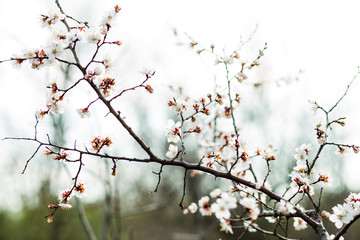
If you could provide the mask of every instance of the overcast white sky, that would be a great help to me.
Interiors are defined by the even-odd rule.
[[[181,34],[185,32],[204,45],[214,44],[219,48],[231,52],[241,38],[246,39],[258,25],[255,35],[244,51],[245,58],[252,59],[267,41],[268,48],[253,81],[273,81],[285,77],[294,77],[300,69],[305,72],[300,76],[300,82],[291,88],[299,90],[291,95],[286,95],[286,91],[274,89],[285,93],[272,95],[279,104],[284,104],[284,97],[293,97],[297,107],[303,107],[307,100],[316,100],[328,107],[341,96],[347,84],[357,72],[357,67],[360,63],[360,40],[359,1],[317,1],[261,0],[257,1],[229,0],[223,1],[205,0],[185,0],[181,1],[159,0],[129,0],[117,1],[61,0],[63,8],[69,14],[95,25],[103,13],[118,3],[122,8],[114,36],[124,43],[124,50],[119,51],[125,57],[119,56],[120,65],[132,72],[137,72],[145,67],[150,66],[157,70],[158,82],[163,83],[186,81],[213,79],[214,72],[196,54],[176,45],[177,41],[172,34],[174,28]],[[35,48],[45,44],[44,30],[40,29],[38,17],[40,13],[47,13],[49,8],[55,8],[54,1],[44,0],[31,1],[23,0],[18,1],[0,0],[0,60],[9,57],[25,48]],[[2,88],[0,96],[2,118],[9,119],[20,128],[33,125],[32,115],[43,101],[36,99],[37,90],[32,90],[41,74],[25,69],[25,73],[11,68],[9,63],[0,64],[0,81]],[[346,114],[349,118],[347,132],[359,131],[358,123],[360,118],[358,113],[360,85],[360,79],[355,82],[343,104],[344,111],[353,111]],[[353,134],[347,138],[354,143],[360,144],[359,134]],[[10,132],[6,126],[1,126],[1,138]],[[348,160],[348,167],[353,167],[355,163]],[[360,179],[351,178],[350,183]],[[123,77],[132,76],[124,72]],[[198,67],[203,62],[206,66]]]

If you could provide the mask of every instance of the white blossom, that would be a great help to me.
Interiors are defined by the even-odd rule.
[[[171,159],[175,158],[178,153],[178,147],[176,145],[170,144],[168,149],[166,153],[166,157],[170,159]]]
[[[278,207],[279,212],[284,213],[288,213],[292,214],[296,213],[296,211],[293,204],[289,202],[282,199],[280,200],[280,204],[279,209]]]
[[[208,196],[205,196],[201,198],[198,202],[199,212],[204,216],[211,216],[213,212],[212,213],[210,202],[209,204],[209,200],[210,200]]]
[[[218,221],[220,222],[221,230],[221,231],[225,231],[226,233],[230,232],[229,233],[233,234],[232,226],[231,225],[229,221],[223,218],[222,218]]]
[[[294,219],[294,223],[293,223],[295,230],[302,230],[307,228],[307,223],[302,219],[298,217],[295,217]]]
[[[168,142],[172,142],[175,143],[179,141],[180,140],[181,132],[180,125],[182,124],[179,122],[175,123],[173,120],[169,119],[168,121],[168,125],[166,126],[164,130],[165,130],[165,134],[167,138]]]
[[[188,208],[189,209],[191,213],[195,213],[198,209],[198,205],[197,207],[196,202],[195,204],[194,202],[190,204]]]
[[[217,198],[221,197],[222,191],[218,188],[214,189],[211,193],[210,191],[210,196],[213,198]]]

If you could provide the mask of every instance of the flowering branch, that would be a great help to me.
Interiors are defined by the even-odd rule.
[[[44,48],[22,54],[0,62],[11,62],[19,68],[24,62],[30,62],[32,68],[37,69],[55,64],[62,64],[76,68],[83,75],[65,89],[55,82],[45,87],[50,96],[45,109],[37,112],[34,137],[20,138],[8,137],[4,140],[17,140],[34,142],[38,144],[34,152],[26,162],[22,174],[27,169],[28,165],[42,148],[45,152],[45,156],[51,156],[54,160],[66,163],[79,163],[71,188],[58,192],[58,204],[50,204],[51,213],[46,216],[48,222],[53,221],[54,214],[60,208],[71,208],[69,201],[73,195],[81,197],[85,190],[84,184],[78,180],[84,165],[85,157],[89,156],[112,161],[112,175],[116,175],[117,161],[161,164],[158,172],[153,172],[158,178],[154,193],[159,189],[164,166],[184,168],[183,191],[179,206],[183,209],[185,214],[199,212],[205,216],[215,215],[223,231],[233,233],[232,223],[242,223],[245,230],[239,237],[240,240],[247,232],[257,231],[283,239],[288,239],[289,219],[293,218],[295,230],[301,230],[309,226],[324,240],[329,240],[330,236],[323,224],[323,218],[329,218],[340,230],[333,239],[339,239],[360,216],[360,196],[351,193],[343,205],[339,205],[333,208],[334,214],[321,212],[320,208],[322,187],[318,203],[314,201],[315,187],[321,184],[328,184],[331,180],[330,173],[314,170],[325,146],[337,146],[336,155],[342,155],[349,149],[358,154],[360,146],[349,144],[341,144],[328,141],[328,132],[333,124],[345,125],[344,117],[331,120],[329,115],[339,104],[347,94],[350,87],[360,73],[360,69],[348,85],[345,92],[330,109],[326,110],[314,101],[314,109],[319,109],[325,114],[326,122],[325,129],[320,123],[315,127],[319,148],[310,162],[311,144],[302,144],[297,150],[294,156],[296,163],[290,174],[290,185],[282,196],[270,187],[269,178],[274,171],[269,163],[276,160],[275,151],[272,145],[262,148],[252,148],[248,146],[240,130],[239,119],[235,116],[240,106],[240,93],[237,86],[247,80],[247,72],[257,67],[267,48],[267,44],[260,50],[254,60],[248,62],[240,57],[241,47],[227,55],[223,53],[217,53],[214,45],[205,48],[191,38],[190,48],[196,49],[197,54],[207,53],[215,58],[216,65],[221,64],[225,69],[225,80],[216,87],[214,95],[210,94],[197,100],[186,98],[175,98],[167,103],[178,122],[169,119],[164,133],[169,144],[165,159],[151,150],[149,145],[131,128],[113,102],[128,92],[143,89],[150,93],[154,91],[149,82],[156,72],[152,70],[144,72],[145,79],[138,84],[121,90],[114,88],[118,86],[118,80],[112,76],[110,58],[99,59],[99,52],[105,44],[121,46],[121,41],[107,41],[113,21],[121,8],[117,6],[106,15],[99,26],[91,28],[88,22],[83,22],[65,14],[58,1],[55,0],[58,10],[41,17],[44,26],[54,30],[53,25],[64,24],[65,32],[56,33],[54,43]],[[78,148],[75,140],[73,148],[52,143],[49,134],[46,141],[39,140],[37,130],[39,121],[48,114],[60,114],[64,113],[63,98],[70,97],[68,93],[79,87],[80,83],[85,83],[96,96],[84,109],[77,109],[81,117],[90,116],[90,109],[95,103],[104,105],[108,112],[106,116],[112,115],[146,154],[143,158],[120,156],[104,153],[104,149],[110,147],[113,143],[109,137],[95,137],[90,141],[91,147]],[[231,187],[229,191],[213,190],[209,196],[204,196],[196,203],[185,206],[187,176],[189,172],[196,174],[206,173],[216,178],[228,180]],[[85,37],[95,48],[89,61],[84,63],[77,53],[77,45]],[[188,162],[184,157],[188,148],[185,140],[188,135],[199,139],[198,150],[199,157]],[[266,162],[266,172],[263,177],[256,176],[253,163],[254,159],[261,159]],[[264,230],[256,224],[257,218],[265,218],[275,226],[273,231]],[[306,210],[299,204],[309,200],[313,209]],[[66,20],[72,19],[77,25],[72,27]],[[281,228],[286,236],[281,236],[276,231]],[[241,214],[236,214],[239,207],[243,210]],[[76,158],[71,158],[69,154],[76,154]],[[73,59],[67,60],[68,54]],[[286,226],[282,223],[285,218]],[[235,68],[229,67],[236,64]]]

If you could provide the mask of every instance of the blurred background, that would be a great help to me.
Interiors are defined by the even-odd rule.
[[[347,1],[341,4],[335,1],[221,1],[151,1],[137,0],[109,1],[61,0],[61,5],[67,14],[96,26],[104,14],[118,3],[122,9],[108,38],[124,43],[121,47],[108,49],[115,64],[115,73],[125,87],[143,81],[142,70],[151,68],[157,71],[151,83],[155,91],[152,95],[137,91],[126,96],[119,105],[128,122],[143,139],[162,157],[168,147],[162,130],[171,116],[166,103],[177,94],[168,89],[181,87],[184,94],[197,99],[213,92],[214,81],[220,81],[226,78],[211,56],[204,54],[199,55],[189,48],[189,36],[204,46],[214,44],[216,49],[229,54],[241,43],[248,41],[241,50],[240,58],[251,62],[267,42],[268,48],[258,67],[249,72],[247,81],[242,90],[241,115],[242,132],[251,145],[260,146],[272,144],[277,151],[273,174],[270,179],[275,189],[281,189],[290,181],[288,174],[294,165],[293,156],[296,147],[303,143],[317,144],[314,127],[323,116],[311,114],[309,101],[316,101],[327,110],[345,93],[346,85],[355,77],[360,60],[358,1]],[[159,170],[159,166],[150,164],[118,163],[116,178],[111,175],[111,162],[106,160],[88,159],[80,179],[88,184],[88,196],[74,203],[71,210],[57,212],[53,224],[47,224],[44,218],[49,212],[46,205],[56,202],[57,191],[70,186],[77,167],[64,165],[44,158],[40,152],[31,162],[25,174],[21,174],[26,161],[37,146],[31,142],[1,141],[0,182],[0,239],[172,239],[176,240],[207,239],[235,239],[243,229],[235,229],[235,235],[220,233],[215,218],[196,215],[184,215],[178,206],[182,195],[183,173],[181,169],[165,168],[159,191],[154,193],[158,178],[151,172]],[[0,98],[0,137],[30,137],[34,135],[35,112],[46,103],[45,83],[54,80],[76,80],[80,73],[66,68],[33,70],[25,65],[18,71],[9,63],[1,63],[0,68],[1,93]],[[86,106],[92,99],[85,90],[72,93],[64,115],[48,117],[41,122],[39,134],[44,140],[49,133],[54,142],[70,146],[76,141],[79,145],[88,143],[93,136],[110,136],[116,144],[111,151],[116,154],[137,157],[145,156],[120,127],[111,118],[104,118],[106,111],[99,106],[95,115],[89,119],[80,119],[75,110]],[[40,27],[40,15],[56,7],[54,1],[10,1],[0,0],[0,60],[7,59],[22,50],[40,48],[48,39],[48,32]],[[353,153],[340,160],[332,153],[337,149],[329,147],[317,167],[332,172],[334,182],[332,188],[324,188],[322,208],[330,211],[332,206],[342,202],[350,191],[359,192],[359,157]],[[335,127],[330,136],[334,141],[359,145],[359,80],[355,80],[347,95],[331,117],[346,117],[346,127]],[[185,204],[196,201],[216,187],[222,186],[221,181],[205,176],[189,179]],[[313,238],[312,229],[301,232],[291,233],[291,237]],[[198,158],[195,148],[188,147],[187,159],[192,162]],[[358,223],[344,237],[355,240]],[[246,234],[243,239],[264,239],[263,234]],[[88,225],[78,216],[86,214]],[[334,232],[333,223],[324,222]],[[91,230],[85,231],[85,226],[91,226]],[[86,59],[85,47],[82,54]]]

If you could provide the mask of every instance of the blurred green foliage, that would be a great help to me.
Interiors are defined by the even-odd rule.
[[[146,240],[159,239],[188,240],[213,239],[237,239],[243,231],[243,228],[238,228],[234,227],[234,235],[224,233],[219,231],[219,226],[214,217],[203,217],[198,214],[183,215],[182,211],[178,205],[179,199],[177,195],[172,201],[171,198],[167,205],[153,211],[130,214],[117,219],[117,215],[113,212],[111,216],[111,222],[107,229],[106,239],[113,240],[118,239],[129,240],[148,239]],[[72,209],[58,211],[55,216],[54,220],[51,224],[47,223],[45,217],[49,212],[46,207],[49,202],[53,200],[53,196],[48,196],[46,191],[40,190],[38,196],[39,202],[33,206],[25,205],[21,211],[16,213],[3,210],[0,213],[0,240],[16,239],[20,240],[24,239],[49,240],[88,239],[80,220],[75,203]],[[84,204],[87,217],[95,233],[97,239],[101,239],[102,233],[104,226],[104,214],[105,210],[104,201],[91,204]],[[331,207],[342,201],[347,194],[347,191],[339,191],[330,196],[326,195],[322,196],[322,203],[321,207],[330,211]],[[318,236],[310,229],[305,230],[298,232],[293,232],[292,220],[289,220],[288,225],[289,231],[289,235],[294,238],[303,239],[318,239]],[[356,223],[345,236],[345,239],[358,239],[360,232],[358,228],[359,223]],[[267,236],[260,233],[248,233],[241,239],[279,239],[272,236]],[[269,230],[273,230],[273,225],[268,224],[265,220],[261,219],[258,223],[265,229]],[[329,221],[325,220],[326,227],[327,225],[332,233],[336,230]],[[147,193],[150,194],[160,194],[160,196],[167,195],[163,192],[159,191],[159,193]],[[285,218],[282,222],[284,227],[288,226]],[[278,233],[283,234],[283,231],[279,226]],[[121,209],[124,211],[129,209]]]

